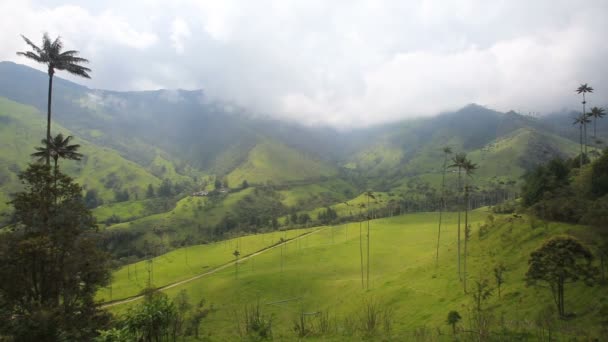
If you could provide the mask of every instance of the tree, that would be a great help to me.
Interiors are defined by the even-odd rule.
[[[550,289],[560,317],[565,317],[564,292],[566,284],[582,280],[589,286],[593,285],[598,270],[592,264],[593,256],[589,249],[573,237],[565,235],[563,236],[557,236],[550,239],[532,253],[528,262],[529,266],[526,276],[527,285],[537,285],[540,283],[546,283]]]
[[[212,308],[205,308],[206,303],[205,299],[201,299],[195,308],[192,314],[190,319],[188,328],[189,332],[194,333],[195,338],[198,339],[199,335],[200,325],[203,319],[211,312]]]
[[[583,106],[583,111],[582,115],[585,119],[587,117],[586,108],[586,101],[585,94],[588,93],[592,93],[594,89],[591,87],[586,83],[585,84],[581,84],[576,90],[577,94],[582,94],[583,98],[582,104]],[[584,138],[584,150],[585,156],[587,153],[587,137],[586,124],[591,121],[588,121],[584,120],[582,126],[583,124]]]
[[[470,235],[470,228],[468,222],[468,214],[470,205],[469,196],[472,188],[468,184],[468,178],[473,175],[478,166],[466,158],[462,167],[464,170],[467,177],[465,180],[464,200],[465,212],[465,235],[464,244],[463,283],[464,292],[466,293],[467,289],[466,283],[467,271],[467,250],[468,242]]]
[[[593,117],[594,130],[594,134],[593,136],[595,140],[596,138],[596,122],[598,118],[601,119],[605,115],[605,111],[604,108],[598,107],[593,107],[588,115],[589,117]]]
[[[457,311],[450,311],[448,314],[447,319],[447,323],[452,326],[454,336],[456,333],[456,324],[461,320],[461,316],[460,315]]]
[[[136,341],[145,341],[147,342],[169,340],[174,334],[175,323],[178,313],[174,303],[168,299],[166,294],[151,289],[147,289],[142,304],[128,309],[124,323],[126,329],[131,335],[131,340]]]
[[[217,178],[216,178],[214,183],[214,187],[216,190],[221,188],[222,186],[222,182]]]
[[[247,181],[248,180],[243,180],[241,187],[243,189],[245,189],[249,187],[249,185]]]
[[[170,179],[165,178],[159,187],[158,186],[157,194],[162,197],[170,197],[172,194],[172,184]]]
[[[463,167],[466,160],[466,154],[462,153],[457,153],[452,159],[453,164],[448,167],[453,168],[458,168],[458,188],[457,190],[459,194],[462,192],[461,183],[461,171]],[[458,274],[460,279],[462,279],[461,270],[461,262],[460,260],[461,256],[461,252],[460,248],[461,244],[461,213],[460,206],[458,206],[458,211],[457,246],[457,251],[458,255],[457,259],[458,265]]]
[[[499,298],[501,298],[501,287],[503,283],[504,285],[505,279],[504,274],[506,270],[506,267],[501,263],[494,267],[494,276],[498,293]]]
[[[70,145],[70,142],[73,137],[71,136],[63,137],[63,134],[59,133],[52,140],[42,139],[41,142],[43,146],[34,148],[37,152],[32,153],[31,156],[41,161],[47,160],[50,156],[54,161],[54,169],[58,168],[58,159],[81,160],[83,155],[77,152],[80,147],[79,144]]]
[[[364,273],[363,256],[362,235],[362,223],[363,221],[362,208],[366,207],[364,203],[360,203],[359,206],[359,217],[360,215],[359,221],[360,225],[359,226],[360,230],[359,234],[360,238],[360,252],[361,272],[361,282],[362,288],[365,288],[364,281]]]
[[[586,157],[586,132],[585,134],[585,138],[583,138],[583,128],[586,127],[586,123],[589,123],[590,121],[586,115],[582,114],[581,115],[574,119],[573,125],[579,125],[579,135],[581,152],[580,155],[580,165],[582,168],[583,162],[583,158]],[[585,149],[582,147],[585,146]]]
[[[369,290],[369,286],[370,264],[370,221],[371,217],[370,206],[370,198],[376,199],[372,191],[368,191],[366,192],[367,202],[367,212],[368,210],[367,219],[367,272],[366,276],[367,280],[366,285]]]
[[[489,298],[492,294],[492,290],[487,279],[481,279],[475,281],[474,291],[472,292],[472,296],[475,304],[475,308],[478,316],[481,315],[483,302]]]
[[[146,198],[153,198],[155,194],[154,191],[153,185],[152,184],[148,184],[148,185],[146,193]]]
[[[238,265],[240,253],[238,250],[236,250],[232,253],[235,258],[235,278],[238,278]]]
[[[188,312],[193,308],[186,290],[181,290],[176,296],[173,300],[176,309],[176,313],[174,322],[173,333],[173,340],[176,341],[177,340],[177,336],[181,336],[185,334],[185,328],[187,317]]]
[[[594,162],[592,166],[591,183],[591,192],[597,199],[608,194],[608,150],[605,150],[602,156]]]
[[[444,160],[442,170],[441,196],[441,200],[439,214],[438,237],[437,241],[436,258],[436,266],[438,266],[439,251],[442,219],[442,214],[444,209],[446,205],[445,200],[445,176],[447,168],[448,155],[452,153],[451,147],[444,147],[443,150],[444,156]]]
[[[85,194],[84,201],[85,205],[88,209],[92,209],[102,204],[103,202],[99,197],[98,193],[96,189],[88,189]]]
[[[44,32],[41,47],[39,47],[26,37],[21,35],[25,42],[31,47],[33,51],[21,52],[17,52],[17,54],[40,63],[47,65],[49,78],[47,106],[47,128],[46,141],[51,142],[51,114],[52,92],[53,77],[56,70],[64,70],[72,74],[86,78],[90,78],[90,69],[81,65],[89,62],[87,60],[78,56],[80,52],[73,50],[63,51],[63,44],[58,36],[53,42],[49,37],[48,34]],[[46,155],[46,163],[50,165],[50,155]]]
[[[32,164],[18,176],[24,187],[10,203],[14,208],[15,224],[12,229],[0,234],[0,300],[4,302],[0,307],[0,319],[7,323],[0,326],[2,336],[11,336],[16,340],[57,340],[61,337],[66,340],[90,340],[109,318],[94,303],[96,291],[110,281],[110,268],[108,255],[100,250],[95,221],[90,210],[86,208],[82,195],[82,188],[69,177],[45,164]]]

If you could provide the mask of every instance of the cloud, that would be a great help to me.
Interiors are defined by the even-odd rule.
[[[171,41],[173,42],[173,46],[177,54],[184,54],[184,40],[191,36],[191,32],[188,25],[184,20],[180,18],[176,18],[172,24],[172,31],[170,37]]]
[[[156,88],[202,88],[208,96],[230,101],[256,112],[306,123],[354,127],[437,113],[474,102],[500,110],[547,112],[567,107],[577,108],[580,101],[573,91],[579,83],[589,82],[597,91],[589,101],[604,106],[608,97],[607,67],[608,49],[603,42],[607,28],[608,1],[591,0],[579,5],[566,0],[513,1],[449,0],[394,1],[356,0],[321,1],[272,0],[248,1],[179,0],[169,3],[159,0],[108,1],[92,0],[79,2],[79,6],[67,5],[55,0],[55,5],[42,5],[36,1],[0,3],[0,13],[17,13],[0,19],[0,37],[7,45],[0,58],[24,62],[12,53],[25,47],[17,35],[22,32],[34,37],[46,30],[63,36],[67,46],[79,48],[92,62],[95,77],[86,85],[119,90],[136,90]]]

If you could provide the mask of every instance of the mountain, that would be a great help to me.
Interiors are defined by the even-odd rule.
[[[55,77],[53,97],[53,132],[73,135],[87,157],[81,162],[65,162],[61,165],[88,190],[96,190],[103,205],[95,209],[96,216],[116,234],[118,241],[143,245],[144,240],[173,236],[173,244],[195,236],[205,240],[220,226],[234,228],[234,217],[245,219],[256,229],[270,226],[270,221],[259,222],[259,218],[279,217],[291,212],[318,212],[322,208],[357,199],[364,190],[384,191],[394,201],[407,197],[411,201],[432,201],[440,184],[443,146],[450,146],[456,152],[466,152],[479,167],[474,182],[481,192],[499,182],[508,183],[514,193],[520,177],[534,166],[557,156],[572,157],[578,152],[578,130],[569,123],[569,114],[535,118],[513,112],[503,113],[473,104],[456,111],[343,132],[329,127],[309,127],[253,114],[229,102],[210,99],[202,90],[167,90],[122,92],[92,89]],[[0,212],[6,212],[6,202],[19,187],[16,175],[30,160],[29,156],[44,134],[48,78],[46,74],[28,67],[8,62],[0,63]],[[190,192],[214,189],[214,179],[227,182],[233,193],[211,199],[191,199]],[[607,136],[604,122],[598,125],[598,136]],[[241,186],[246,179],[252,188],[243,190]],[[149,184],[155,194],[146,200]],[[159,195],[161,184],[166,191]],[[450,187],[454,179],[447,177]]]
[[[158,187],[161,180],[143,167],[122,157],[119,153],[108,148],[98,146],[77,136],[75,142],[81,145],[81,152],[85,155],[81,162],[62,161],[60,165],[80,183],[84,185],[85,189],[96,189],[101,200],[108,202],[114,200],[115,193],[126,190],[131,198],[143,197],[148,183]],[[18,172],[26,167],[27,163],[32,161],[29,156],[40,143],[41,138],[45,133],[46,126],[43,115],[33,107],[22,105],[4,98],[0,97],[0,143],[2,147],[0,155],[0,212],[5,210],[9,194],[19,189],[19,183],[17,179]],[[60,131],[67,135],[74,135],[74,133],[58,124],[54,124],[55,130]]]

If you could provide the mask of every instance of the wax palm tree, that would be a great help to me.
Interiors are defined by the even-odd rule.
[[[371,217],[370,208],[370,198],[375,200],[377,198],[374,196],[372,191],[368,191],[367,193],[366,191],[367,201],[367,208],[368,212],[367,219],[367,272],[366,277],[367,279],[366,284],[368,289],[369,289],[369,285],[370,265],[370,221]]]
[[[586,108],[586,99],[585,94],[588,93],[592,93],[594,89],[591,87],[586,83],[585,84],[581,84],[576,90],[577,94],[582,94],[583,98],[582,104],[583,106],[583,116],[587,117]],[[587,154],[587,135],[586,126],[587,122],[583,122],[584,140],[584,153]]]
[[[451,147],[444,147],[443,150],[444,155],[444,159],[442,171],[441,197],[441,201],[439,213],[438,237],[437,243],[436,256],[436,265],[438,265],[439,247],[440,243],[440,239],[442,219],[442,213],[445,207],[445,177],[447,166],[448,157],[452,152]]]
[[[34,148],[37,152],[31,154],[32,157],[36,158],[40,161],[50,160],[51,157],[54,161],[54,169],[57,170],[58,166],[58,159],[81,160],[83,155],[77,152],[80,147],[79,143],[71,145],[70,142],[73,137],[69,136],[65,137],[60,133],[49,141],[46,139],[41,139],[42,146]]]
[[[360,235],[360,253],[361,273],[361,282],[362,288],[365,288],[364,279],[364,274],[363,257],[362,236],[362,225],[363,219],[362,210],[365,206],[364,202],[359,204],[360,228],[360,232],[359,237]]]
[[[458,191],[459,195],[462,191],[461,184],[461,172],[466,162],[466,153],[457,153],[452,159],[453,164],[448,167],[453,168],[458,168]],[[458,262],[458,270],[459,278],[462,279],[461,272],[461,262],[460,260],[461,256],[461,252],[460,248],[461,244],[461,211],[458,205],[458,235],[457,250],[458,256],[457,260]]]
[[[464,163],[462,167],[466,174],[465,181],[464,197],[465,203],[465,237],[464,242],[463,277],[463,287],[466,295],[467,288],[466,290],[467,255],[467,249],[469,236],[470,232],[468,222],[469,200],[469,196],[471,189],[468,183],[468,178],[473,175],[478,166],[467,159]]]
[[[81,65],[89,61],[78,56],[79,52],[75,50],[62,51],[64,46],[59,36],[52,42],[47,33],[44,33],[41,47],[39,47],[26,37],[21,35],[25,42],[31,47],[33,51],[21,52],[17,52],[17,54],[43,64],[47,64],[49,78],[47,108],[47,132],[46,136],[47,142],[51,142],[51,114],[52,92],[53,77],[56,70],[64,70],[72,74],[86,78],[90,78],[90,69]],[[50,155],[45,158],[48,166],[50,163]]]
[[[588,115],[589,117],[593,117],[594,133],[593,137],[596,139],[596,122],[598,118],[601,119],[605,115],[605,111],[604,108],[598,107],[593,107]]]
[[[237,248],[233,253],[232,253],[235,258],[235,278],[238,278],[238,264],[240,253]]]
[[[585,154],[583,148],[583,127],[590,121],[586,115],[581,114],[581,115],[575,118],[574,119],[573,125],[579,125],[579,129],[580,149],[581,149],[580,154],[580,167],[582,167],[583,163],[583,158]]]

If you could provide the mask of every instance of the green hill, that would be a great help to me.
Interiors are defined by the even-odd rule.
[[[245,180],[252,184],[263,184],[269,182],[279,184],[293,181],[310,180],[316,180],[328,177],[334,176],[338,173],[335,168],[304,153],[279,143],[271,141],[265,141],[258,144],[250,150],[245,161],[227,175],[228,182],[232,186],[236,186],[240,184]]]
[[[319,322],[317,313],[328,312],[333,327],[320,335],[313,335],[313,340],[339,340],[368,338],[374,340],[420,340],[420,334],[424,334],[426,340],[451,339],[451,328],[444,322],[449,311],[456,310],[464,317],[459,326],[466,331],[471,330],[474,301],[472,295],[476,281],[487,279],[494,290],[484,305],[492,332],[509,334],[503,338],[534,340],[548,323],[557,339],[582,338],[586,340],[600,337],[600,307],[608,302],[608,296],[603,286],[588,287],[581,283],[566,285],[566,308],[575,315],[567,321],[558,320],[551,312],[554,305],[548,288],[526,286],[524,278],[530,253],[551,236],[567,233],[577,237],[595,251],[599,233],[590,228],[551,222],[547,228],[538,228],[525,218],[497,216],[494,222],[487,221],[488,212],[476,211],[470,215],[473,231],[470,240],[467,277],[469,293],[464,296],[456,265],[456,216],[452,213],[446,214],[438,268],[435,265],[436,224],[437,214],[421,213],[371,221],[370,287],[362,291],[359,254],[359,223],[349,224],[333,227],[323,227],[317,232],[239,263],[238,278],[235,278],[235,266],[231,265],[214,273],[166,290],[170,297],[185,289],[193,304],[203,298],[217,309],[202,323],[209,339],[215,341],[240,339],[237,325],[243,325],[245,306],[259,304],[264,315],[272,316],[273,337],[280,340],[295,340],[294,323],[303,312],[312,314],[306,318],[312,328]],[[370,302],[377,304],[379,319],[387,311],[392,322],[390,331],[383,331],[381,321],[378,329],[370,334],[359,330]],[[235,245],[234,241],[227,247],[188,248],[188,260],[210,260],[224,256],[226,261]],[[183,249],[154,259],[172,269],[181,269],[187,252]],[[505,280],[499,298],[492,273],[495,266],[500,263],[506,266]],[[135,286],[136,280],[129,281],[126,266],[115,274],[116,289]],[[172,275],[173,282],[209,270],[186,268],[179,274]],[[119,315],[128,307],[138,302],[133,302],[110,308]],[[130,267],[131,274],[137,266],[141,279],[143,264]],[[115,299],[133,292],[118,290]],[[274,238],[258,236],[247,238],[268,241]],[[241,246],[255,245],[252,240],[242,240]],[[173,283],[170,278],[162,278],[163,285]]]
[[[115,190],[126,190],[135,197],[144,195],[147,184],[159,185],[160,180],[136,164],[121,157],[117,152],[110,149],[96,146],[76,136],[74,141],[81,145],[81,151],[85,156],[81,162],[63,161],[60,165],[80,183],[87,189],[97,189],[103,201],[113,201]],[[35,108],[18,104],[4,98],[0,98],[0,143],[2,153],[0,155],[0,175],[4,181],[0,183],[0,191],[4,196],[17,189],[16,173],[32,161],[29,156],[33,151],[35,146],[39,146],[45,131],[45,120]],[[56,123],[53,127],[53,132],[62,132],[65,136],[74,134]]]

